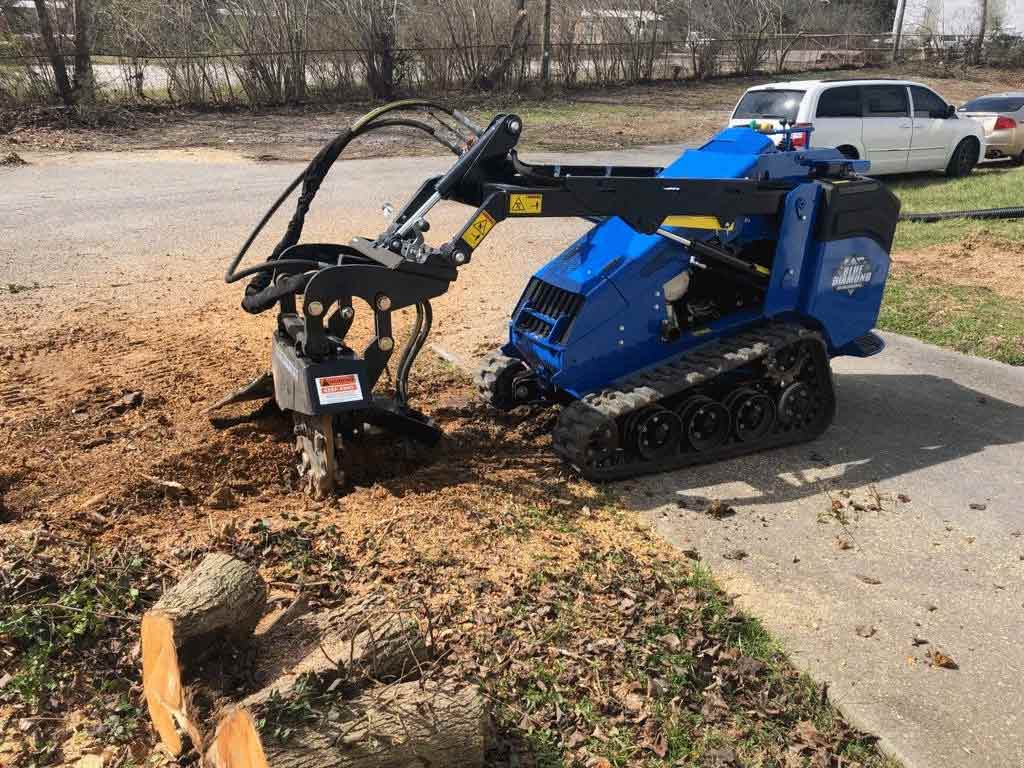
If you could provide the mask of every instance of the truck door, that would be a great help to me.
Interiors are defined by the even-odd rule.
[[[907,172],[913,129],[907,86],[894,84],[890,85],[869,85],[863,87],[864,110],[863,139],[867,156],[871,163],[870,174]]]

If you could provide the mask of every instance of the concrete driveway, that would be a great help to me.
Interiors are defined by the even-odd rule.
[[[949,352],[903,337],[884,333],[889,348],[869,360],[840,360],[835,363],[839,408],[834,426],[815,443],[632,483],[627,496],[668,539],[682,548],[697,550],[741,607],[760,618],[780,637],[798,665],[829,686],[830,695],[855,724],[882,737],[885,747],[910,766],[1024,766],[1024,526],[1024,450],[1024,370]],[[720,499],[735,508],[735,515],[716,520],[704,512],[708,499]],[[958,671],[935,666],[928,656],[937,650],[955,660]],[[833,501],[844,505],[833,513]]]
[[[680,548],[696,550],[739,601],[776,633],[801,666],[830,685],[830,695],[858,725],[879,735],[894,754],[913,766],[1024,766],[1024,516],[1020,500],[1024,487],[1024,372],[887,335],[888,351],[868,361],[837,361],[838,414],[835,426],[816,443],[617,485],[625,504],[639,510]],[[0,283],[32,288],[0,299],[1,325],[54,322],[59,316],[39,310],[99,301],[125,307],[205,300],[237,302],[240,290],[219,283],[225,263],[264,208],[301,167],[293,163],[253,163],[223,152],[195,151],[31,157],[28,167],[0,169]],[[468,362],[502,340],[506,318],[529,274],[583,229],[579,221],[510,222],[489,239],[438,307],[435,341]],[[425,176],[445,166],[445,157],[351,161],[341,165],[315,202],[310,218],[309,239],[343,239],[381,229],[380,204],[402,201]],[[573,158],[601,162],[663,164],[676,155],[678,147]],[[431,217],[437,233],[464,222],[467,210],[448,207]],[[718,498],[734,507],[735,515],[716,520],[703,512],[709,500]],[[933,648],[953,659],[960,669],[945,669],[928,662]],[[265,237],[254,248],[254,258],[268,252],[273,238]]]

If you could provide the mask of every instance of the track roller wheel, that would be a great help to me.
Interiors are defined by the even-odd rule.
[[[689,398],[676,408],[676,413],[680,418],[685,441],[697,452],[708,451],[722,446],[728,439],[730,432],[730,413],[723,404],[704,395],[697,395]]]
[[[814,409],[814,396],[810,387],[805,382],[795,382],[783,390],[779,398],[777,409],[779,422],[787,426],[799,427],[807,422]]]
[[[682,422],[678,414],[659,406],[652,406],[634,415],[630,420],[628,431],[633,448],[646,460],[661,459],[675,452],[678,448],[682,430]]]
[[[730,394],[725,403],[732,417],[733,432],[740,442],[754,442],[765,437],[770,433],[776,422],[776,410],[774,401],[767,395],[750,388],[742,388]]]

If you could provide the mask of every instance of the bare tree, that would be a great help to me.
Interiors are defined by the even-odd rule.
[[[391,99],[402,78],[402,63],[399,45],[399,34],[402,18],[405,12],[404,0],[324,0],[320,22],[328,27],[339,40],[344,40],[357,50],[371,95],[377,99]]]
[[[701,20],[701,27],[709,37],[721,38],[726,46],[735,55],[735,68],[738,73],[749,74],[756,71],[764,64],[770,48],[774,6],[773,0],[695,0],[691,9],[694,18]]]
[[[206,14],[213,37],[214,48],[226,43],[245,54],[235,60],[235,72],[251,103],[295,103],[305,98],[307,58],[306,38],[310,15],[310,0],[233,0],[232,4],[222,7],[209,7]]]
[[[477,80],[476,85],[486,90],[493,90],[499,82],[503,80],[514,62],[523,52],[528,42],[531,31],[526,6],[526,0],[513,0],[516,7],[516,12],[507,44],[500,44],[496,47],[491,65]]]
[[[981,61],[983,52],[988,18],[988,0],[980,0],[980,14],[978,35],[976,40],[973,59],[977,64]]]
[[[44,0],[34,0],[41,39],[54,74],[55,83],[58,95],[64,104],[70,108],[74,103],[74,97],[66,66],[65,60],[56,40],[49,11]]]

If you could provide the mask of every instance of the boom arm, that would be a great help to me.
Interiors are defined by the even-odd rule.
[[[514,149],[521,131],[521,121],[514,115],[497,116],[477,142],[442,176],[429,180],[402,210],[391,227],[378,238],[375,247],[401,253],[405,258],[452,268],[470,262],[473,252],[496,224],[508,218],[573,217],[589,218],[618,216],[640,233],[653,234],[664,226],[685,225],[684,217],[715,218],[718,228],[727,228],[743,216],[777,214],[792,185],[741,179],[677,179],[660,177],[661,167],[528,165],[519,160]],[[451,240],[435,250],[424,245],[421,238],[410,247],[409,237],[427,229],[423,224],[426,213],[442,198],[477,207],[475,212]],[[729,259],[729,254],[711,248],[710,256]],[[732,266],[744,269],[750,265],[737,259]]]

